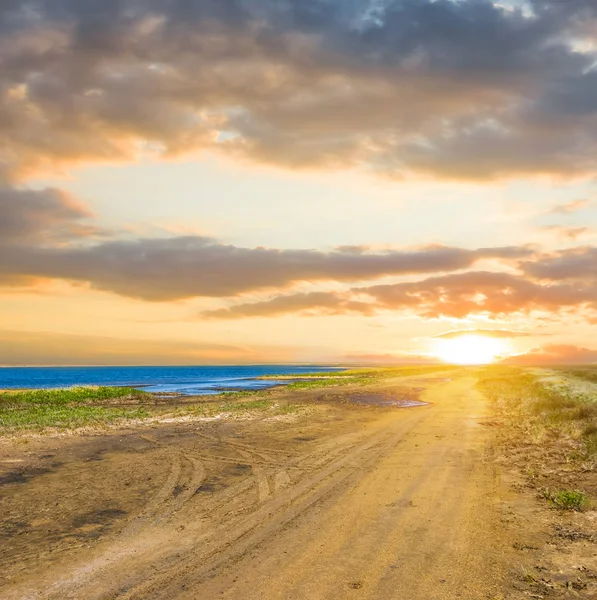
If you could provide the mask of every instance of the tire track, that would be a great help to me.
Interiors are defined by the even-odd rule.
[[[211,575],[223,565],[239,559],[252,548],[287,525],[305,511],[331,494],[339,486],[346,483],[353,476],[365,472],[368,466],[374,463],[394,447],[407,430],[411,429],[425,416],[421,414],[398,432],[385,430],[371,437],[361,445],[315,474],[274,496],[259,506],[247,517],[229,527],[224,524],[211,532],[207,532],[190,555],[185,557],[175,566],[170,566],[148,578],[125,593],[116,596],[125,600],[154,599],[167,599],[175,597],[182,581],[186,587],[192,587]],[[206,549],[198,552],[198,548]]]

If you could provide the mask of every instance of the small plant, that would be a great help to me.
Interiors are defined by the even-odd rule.
[[[539,582],[538,581],[534,574],[533,574],[523,565],[521,565],[521,578],[526,584],[531,585],[535,585]]]
[[[584,492],[576,490],[565,490],[554,492],[548,489],[542,491],[542,496],[551,503],[553,507],[562,510],[568,510],[581,511],[587,506],[587,497]]]

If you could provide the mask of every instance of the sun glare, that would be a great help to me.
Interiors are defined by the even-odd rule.
[[[473,334],[446,339],[440,339],[435,341],[435,347],[433,352],[437,358],[445,362],[455,364],[470,365],[487,364],[492,363],[502,356],[507,353],[507,343],[502,339]]]

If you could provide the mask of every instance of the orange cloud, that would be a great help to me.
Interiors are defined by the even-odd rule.
[[[472,271],[428,278],[418,281],[353,288],[345,292],[328,292],[310,295],[306,294],[285,296],[256,303],[241,304],[224,310],[204,313],[206,317],[231,319],[253,316],[275,316],[297,312],[332,314],[349,314],[357,312],[367,317],[385,311],[394,311],[412,313],[425,318],[435,318],[444,317],[463,318],[473,315],[486,314],[495,317],[540,311],[556,314],[565,309],[586,310],[586,320],[592,320],[597,310],[597,282],[585,281],[549,284],[538,282],[524,276],[484,271]],[[355,298],[365,298],[354,303]]]
[[[533,366],[550,365],[581,364],[591,364],[597,362],[597,350],[593,350],[572,345],[556,344],[551,344],[536,348],[531,350],[525,354],[509,358],[503,361],[504,364],[525,365]]]
[[[503,329],[464,329],[462,330],[456,330],[447,332],[434,336],[434,338],[452,339],[470,335],[478,335],[487,337],[513,339],[511,338],[525,337],[536,334],[531,334],[527,332],[522,332]]]
[[[214,319],[238,319],[248,317],[269,317],[290,314],[299,314],[305,316],[337,315],[356,314],[370,316],[377,312],[372,304],[344,299],[335,294],[323,292],[314,292],[312,293],[296,294],[288,296],[280,296],[268,301],[242,304],[228,308],[206,311],[200,314],[203,318]]]

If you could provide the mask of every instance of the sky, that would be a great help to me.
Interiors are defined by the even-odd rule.
[[[515,364],[597,362],[597,5],[594,0],[161,0],[4,0],[0,5],[0,364],[195,364],[295,362],[413,363],[436,359],[438,345],[474,332],[499,342],[503,358]]]

